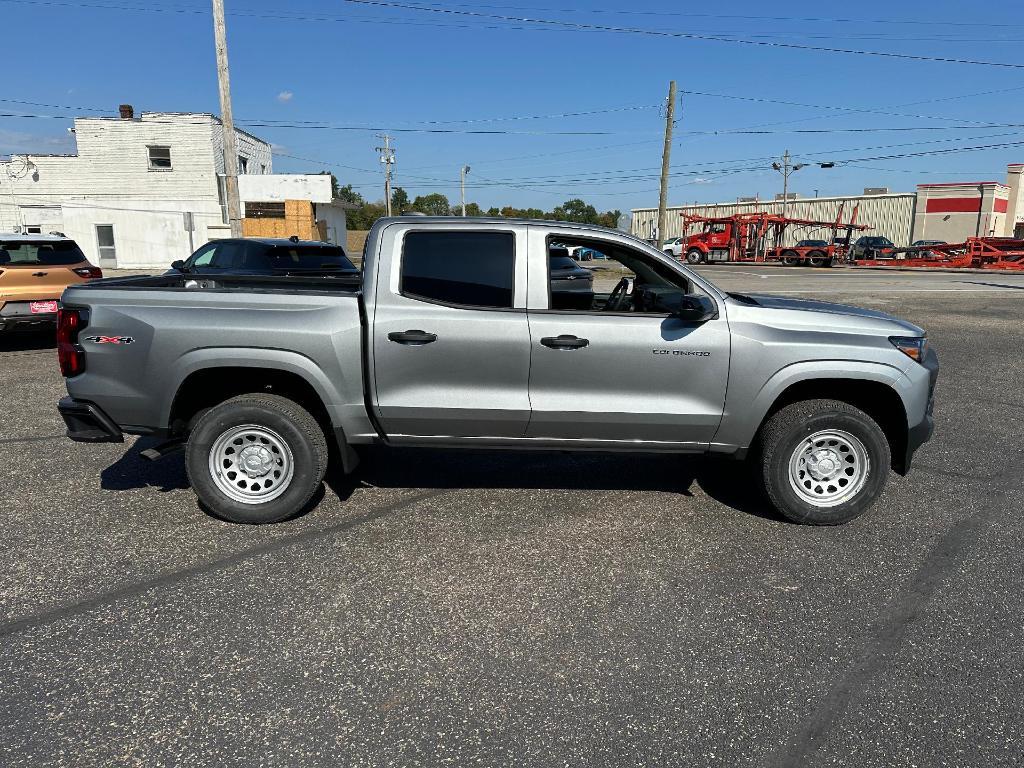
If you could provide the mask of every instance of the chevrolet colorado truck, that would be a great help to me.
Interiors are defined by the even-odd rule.
[[[921,328],[879,312],[827,303],[724,292],[655,247],[619,231],[569,223],[500,219],[393,217],[379,220],[369,232],[360,275],[278,276],[177,274],[105,280],[66,289],[58,327],[58,355],[69,394],[58,406],[73,441],[120,442],[125,434],[154,436],[165,441],[146,452],[153,459],[183,444],[188,478],[204,509],[232,522],[271,523],[292,517],[310,505],[331,460],[342,472],[353,472],[363,445],[719,454],[747,462],[750,479],[784,517],[802,524],[839,524],[858,516],[880,496],[890,470],[906,474],[915,450],[932,435],[937,358]],[[563,294],[552,276],[552,248],[589,247],[608,256],[594,272],[589,297]]]

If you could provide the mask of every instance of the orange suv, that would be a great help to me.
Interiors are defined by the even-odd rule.
[[[102,271],[89,263],[75,241],[59,235],[17,234],[0,233],[0,331],[16,327],[39,326],[56,323],[60,296],[67,286],[102,277]]]

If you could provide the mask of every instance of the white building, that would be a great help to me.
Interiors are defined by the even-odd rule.
[[[137,118],[130,106],[124,105],[119,118],[77,118],[74,122],[77,155],[18,155],[0,164],[0,231],[46,232],[59,231],[76,240],[92,263],[109,268],[166,268],[173,260],[185,258],[207,240],[230,236],[226,213],[223,126],[215,115],[194,113],[143,113]],[[236,129],[242,201],[261,203],[294,198],[313,202],[318,215],[327,220],[332,241],[345,243],[344,208],[330,204],[330,176],[273,176],[270,144],[245,132]]]

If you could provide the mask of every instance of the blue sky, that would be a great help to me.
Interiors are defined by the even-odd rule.
[[[682,90],[716,95],[683,94],[674,149],[670,202],[725,201],[743,195],[771,196],[782,188],[769,158],[788,148],[800,162],[838,161],[829,171],[812,165],[793,176],[792,189],[806,196],[854,193],[869,185],[911,191],[917,183],[1004,178],[1006,162],[1024,162],[1024,145],[914,157],[891,156],[1024,141],[1024,128],[988,126],[1024,124],[1024,3],[988,6],[945,0],[839,4],[732,0],[719,16],[716,4],[639,0],[639,4],[553,0],[436,0],[394,0],[434,11],[330,0],[226,0],[235,115],[240,125],[274,143],[276,172],[332,171],[371,200],[382,196],[374,127],[393,129],[398,159],[395,181],[414,195],[438,191],[457,201],[460,165],[472,165],[468,198],[484,205],[551,206],[579,196],[603,210],[656,205],[667,82],[674,77]],[[209,2],[192,0],[0,0],[6,50],[0,112],[69,116],[65,119],[0,117],[0,152],[69,152],[69,117],[132,102],[138,111],[219,111]],[[526,17],[554,22],[727,37],[755,41],[1010,63],[1008,67],[907,60],[522,22],[493,17]],[[422,128],[511,131],[504,134],[398,132]],[[245,125],[304,121],[357,130]]]

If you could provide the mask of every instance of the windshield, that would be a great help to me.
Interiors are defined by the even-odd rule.
[[[328,270],[356,271],[354,264],[349,260],[341,247],[311,246],[282,246],[277,246],[268,251],[272,269],[293,270]]]
[[[0,241],[0,265],[16,266],[20,265],[33,266],[56,266],[77,264],[86,260],[83,253],[74,241]]]

